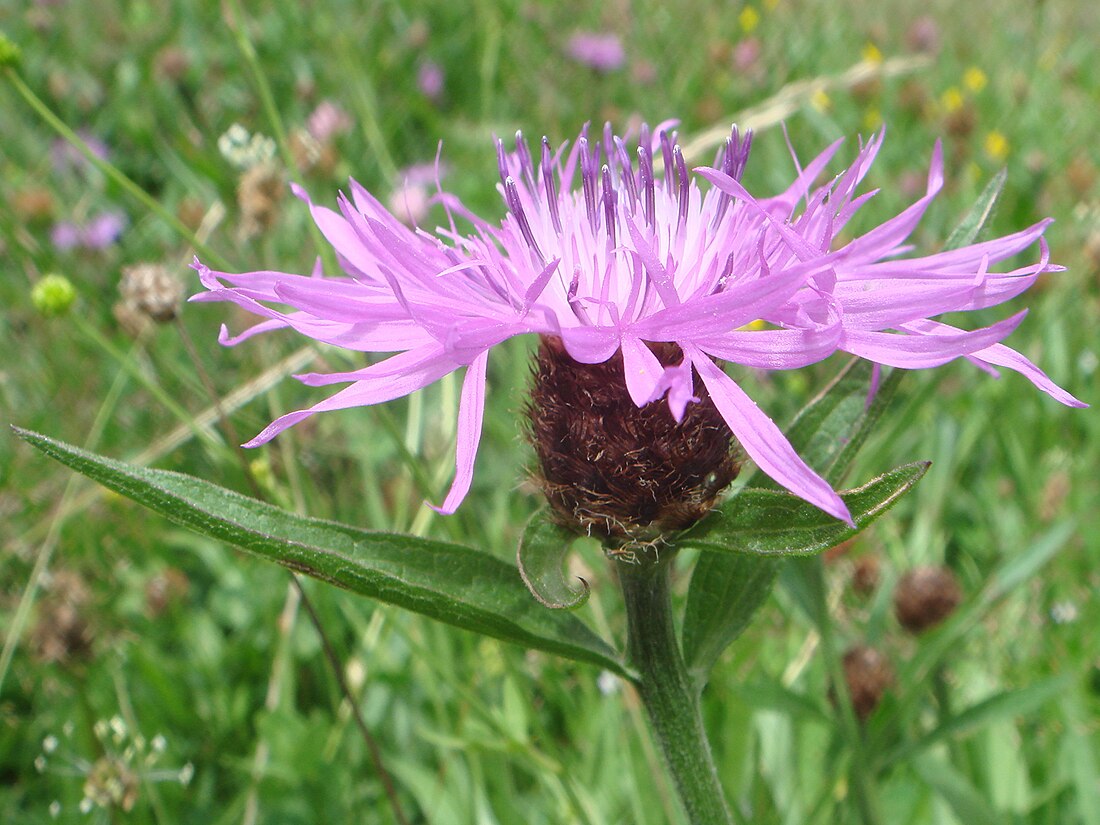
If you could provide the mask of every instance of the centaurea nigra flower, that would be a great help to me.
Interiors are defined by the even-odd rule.
[[[766,474],[795,494],[842,520],[851,518],[838,493],[800,458],[774,422],[722,368],[723,363],[766,370],[801,368],[842,350],[890,367],[923,368],[964,356],[990,370],[994,364],[1016,370],[1065,405],[1081,405],[1022,355],[1000,344],[1024,315],[966,333],[931,319],[941,313],[983,309],[1018,295],[1052,267],[1044,244],[1038,263],[1000,274],[989,268],[1040,241],[1047,221],[1010,236],[924,257],[906,258],[906,240],[942,183],[942,154],[936,148],[926,195],[900,215],[834,249],[838,233],[875,193],[855,194],[881,144],[881,134],[862,147],[853,165],[826,186],[812,186],[839,147],[839,142],[800,170],[786,191],[764,200],[753,196],[740,184],[752,141],[734,129],[713,166],[691,171],[666,123],[652,133],[644,126],[634,150],[607,126],[595,141],[586,128],[572,148],[553,149],[544,137],[537,160],[519,134],[512,152],[497,142],[501,194],[508,212],[499,224],[474,215],[449,193],[437,193],[450,225],[432,232],[406,226],[354,180],[334,211],[307,201],[314,219],[339,256],[344,277],[306,276],[267,271],[230,275],[195,263],[206,291],[195,300],[228,300],[267,319],[236,337],[222,331],[221,342],[234,345],[259,332],[289,327],[315,340],[352,350],[397,354],[352,372],[298,376],[307,385],[351,384],[311,408],[282,415],[246,445],[255,447],[316,412],[374,404],[404,396],[465,366],[458,421],[456,476],[440,510],[453,513],[470,488],[482,424],[488,356],[493,347],[518,334],[543,337],[531,412],[541,479],[558,515],[580,529],[627,541],[647,538],[647,523],[672,530],[701,515],[736,473],[738,446]],[[685,440],[656,446],[660,456],[637,463],[634,492],[624,493],[620,469],[638,453],[622,444],[598,467],[609,432],[584,423],[635,414],[648,418],[619,422],[635,438]],[[567,440],[570,427],[595,439],[575,463],[587,465],[586,494],[561,493],[571,482],[545,463]],[[573,399],[554,398],[555,386],[586,388],[596,377],[616,399],[579,411]],[[644,500],[646,492],[663,506],[623,517],[613,498]],[[711,457],[682,477],[675,471],[687,444]],[[679,491],[670,497],[656,488],[670,484]],[[466,220],[472,228],[460,233],[455,220]],[[546,432],[557,444],[539,445]]]

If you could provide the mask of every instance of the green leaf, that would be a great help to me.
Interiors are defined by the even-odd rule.
[[[996,720],[1026,715],[1064,692],[1070,683],[1070,678],[1064,675],[1049,678],[1018,690],[1006,691],[988,698],[945,720],[920,738],[906,742],[884,756],[880,763],[883,768],[909,760],[912,756],[946,740],[964,738]]]
[[[517,564],[524,583],[537,601],[546,607],[554,609],[571,609],[581,606],[588,600],[590,589],[588,582],[578,576],[580,587],[571,586],[562,573],[562,565],[576,536],[549,519],[545,509],[534,514],[529,521],[520,540],[517,555]]]
[[[927,461],[901,466],[842,496],[857,526],[851,527],[792,494],[770,490],[748,489],[726,502],[677,540],[678,544],[703,550],[691,579],[681,635],[686,665],[700,687],[723,650],[740,634],[771,592],[781,556],[808,556],[838,544],[864,528],[905,494],[927,472]]]
[[[915,462],[894,469],[853,490],[840,494],[855,522],[854,527],[833,517],[806,501],[788,493],[759,489],[747,489],[725,503],[680,537],[679,543],[717,552],[758,554],[769,556],[812,555],[842,542],[856,534],[895,503],[923,476],[930,465],[926,462]]]
[[[903,370],[893,370],[877,389],[874,396],[870,396],[874,365],[863,359],[853,359],[820,394],[805,407],[785,430],[785,435],[801,457],[830,483],[837,484],[895,395]],[[782,489],[774,480],[764,477],[752,485],[760,489]]]
[[[954,250],[972,244],[989,219],[1006,182],[1007,176],[1007,169],[1002,169],[992,178],[971,208],[952,232],[945,243],[944,251]]]
[[[998,602],[1034,575],[1045,564],[1076,534],[1077,524],[1068,520],[1056,524],[1036,539],[1021,553],[1005,560],[988,578],[985,587],[973,597],[965,600],[956,612],[941,625],[923,634],[918,648],[912,657],[899,670],[896,682],[899,687],[896,705],[884,720],[884,726],[880,734],[870,733],[866,748],[873,753],[887,752],[894,745],[888,732],[893,726],[914,718],[925,694],[925,686],[934,670],[939,667],[958,649],[960,640],[988,614]]]
[[[960,821],[973,825],[993,825],[1004,821],[975,787],[947,761],[926,754],[911,763],[917,775],[941,797],[952,809]]]
[[[779,564],[778,558],[738,553],[731,554],[704,550],[697,561],[692,576],[682,629],[682,645],[686,665],[699,685],[705,684],[707,675],[721,654],[745,629],[756,612],[765,602],[770,594]]]
[[[689,668],[701,684],[717,657],[743,630],[754,613],[766,600],[775,577],[775,568],[770,560],[746,561],[740,553],[704,551],[693,573],[687,600],[682,636]],[[807,462],[833,484],[839,482],[859,449],[892,400],[903,371],[893,370],[868,403],[873,375],[873,365],[862,359],[852,359],[829,385],[801,411],[785,432],[792,445]],[[769,478],[759,475],[753,489],[771,492],[781,488]],[[732,506],[750,491],[746,490],[721,506],[723,510]],[[826,517],[825,526],[834,530],[845,525]],[[791,503],[786,493],[774,493],[785,498],[773,499],[788,507]],[[704,530],[709,519],[699,526]]]
[[[574,615],[545,610],[532,600],[515,567],[482,551],[450,543],[403,535],[369,531],[351,526],[299,516],[198,479],[178,473],[135,466],[99,456],[39,434],[12,427],[16,433],[45,454],[117,492],[194,531],[231,544],[294,571],[465,629],[603,667],[623,675],[628,675],[619,655]]]
[[[796,692],[777,682],[754,681],[730,686],[729,690],[739,703],[754,709],[775,711],[788,717],[793,721],[811,721],[827,726],[832,723],[832,714],[808,696]]]

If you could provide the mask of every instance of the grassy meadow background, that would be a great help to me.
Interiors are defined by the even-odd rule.
[[[1085,402],[1097,403],[1100,248],[1100,18],[1083,2],[794,3],[520,2],[235,2],[3,0],[0,27],[23,48],[22,78],[73,130],[103,143],[108,159],[232,268],[307,271],[318,253],[305,206],[288,194],[272,206],[269,225],[247,237],[237,194],[241,175],[217,146],[234,122],[256,135],[289,136],[272,193],[296,179],[326,205],[351,174],[385,200],[442,145],[443,185],[486,217],[502,216],[492,135],[573,140],[583,123],[628,125],[674,118],[697,166],[714,156],[708,133],[735,120],[760,126],[745,179],[752,191],[773,193],[794,175],[779,119],[802,160],[847,135],[833,172],[855,155],[857,137],[887,125],[887,140],[866,185],[882,189],[861,218],[865,229],[920,196],[934,140],[944,137],[948,184],[914,237],[920,249],[935,250],[992,177],[1007,166],[1008,180],[988,232],[1001,235],[1050,215],[1052,259],[1068,267],[1017,301],[1032,313],[1010,341]],[[393,823],[396,819],[312,629],[279,569],[181,530],[81,480],[7,433],[0,436],[0,623],[11,656],[0,673],[0,822]],[[830,563],[835,621],[844,644],[873,644],[893,661],[895,684],[864,729],[889,823],[1100,823],[1100,545],[1100,425],[1094,412],[1063,409],[1013,372],[997,381],[962,363],[905,377],[895,413],[859,457],[852,485],[910,459],[935,462],[916,492]],[[0,418],[112,456],[187,472],[247,491],[238,457],[215,422],[205,373],[243,441],[279,413],[313,403],[326,392],[270,376],[360,363],[283,333],[224,350],[216,341],[221,322],[240,332],[246,321],[226,304],[185,304],[179,320],[135,335],[115,314],[121,268],[145,262],[167,265],[188,295],[198,290],[188,242],[117,182],[71,155],[5,76],[0,82]],[[411,823],[684,823],[631,690],[608,674],[461,632],[309,581],[306,585],[342,661]],[[315,516],[460,540],[512,558],[520,527],[540,503],[524,476],[529,456],[521,421],[531,341],[513,341],[493,353],[484,439],[472,492],[457,516],[440,518],[421,503],[439,500],[451,473],[458,382],[450,378],[400,403],[317,416],[247,457],[268,498]],[[743,637],[723,656],[704,695],[704,710],[725,790],[746,822],[799,824],[854,821],[816,637],[794,598],[781,586]],[[914,564],[950,565],[967,595],[956,619],[917,640],[904,634],[892,616],[892,583]],[[842,366],[840,358],[799,373],[745,376],[761,406],[785,421]],[[133,779],[116,804],[79,811],[96,761],[144,737],[146,753],[127,762]],[[580,557],[594,591],[581,616],[611,635],[623,632],[617,593],[598,552]],[[581,30],[618,35],[625,53],[620,67],[600,71],[569,55],[570,38]],[[57,244],[57,224],[85,225],[109,211],[125,216],[122,234],[101,249]],[[290,146],[323,100],[344,109],[351,125],[309,154]],[[50,272],[66,275],[78,293],[70,314],[48,318],[31,303],[32,287]],[[878,564],[878,583],[868,592],[852,588],[853,570]],[[17,613],[32,588],[36,601],[20,626]]]

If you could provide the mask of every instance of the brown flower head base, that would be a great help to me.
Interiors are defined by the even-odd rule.
[[[530,434],[537,458],[536,476],[558,520],[569,529],[609,541],[611,548],[629,552],[632,548],[657,541],[663,534],[691,526],[711,509],[720,493],[737,475],[740,466],[735,438],[697,376],[695,382],[698,403],[688,404],[682,420],[677,422],[664,402],[637,407],[625,387],[622,353],[600,364],[581,364],[568,355],[559,337],[542,336],[534,370],[534,380],[528,407]],[[649,344],[651,350],[665,367],[682,362],[683,354],[676,344]]]

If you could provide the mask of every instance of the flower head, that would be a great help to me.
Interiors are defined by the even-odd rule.
[[[942,185],[942,155],[936,148],[925,195],[900,215],[834,249],[834,238],[875,193],[856,194],[881,145],[881,134],[862,146],[851,167],[816,190],[813,184],[839,148],[839,141],[803,168],[783,193],[757,199],[740,184],[752,140],[734,130],[712,166],[690,171],[669,124],[643,129],[633,149],[608,126],[597,137],[584,130],[575,144],[554,150],[544,137],[537,161],[519,134],[513,152],[497,141],[501,195],[508,212],[499,224],[483,220],[442,190],[435,197],[448,213],[449,226],[432,233],[406,226],[354,180],[335,211],[313,204],[299,188],[319,228],[336,250],[346,275],[338,278],[277,272],[221,273],[195,263],[206,291],[194,300],[231,301],[267,320],[234,337],[222,330],[221,342],[233,345],[259,332],[288,327],[319,341],[353,350],[397,354],[356,371],[298,376],[307,385],[351,384],[309,409],[291,412],[274,421],[247,445],[259,445],[316,412],[374,404],[407,395],[465,366],[458,421],[457,473],[440,511],[453,513],[470,487],[483,417],[488,355],[494,346],[516,335],[537,333],[578,366],[621,361],[622,387],[637,409],[664,398],[670,418],[681,422],[691,404],[711,403],[750,459],[785,488],[840,519],[851,518],[834,489],[800,458],[775,424],[719,364],[770,370],[804,367],[841,350],[890,366],[923,369],[965,356],[987,370],[996,365],[1016,370],[1063,403],[1081,406],[1022,355],[1000,344],[1025,314],[968,333],[931,319],[940,313],[987,308],[1024,292],[1042,272],[1053,271],[1043,244],[1039,262],[1003,273],[990,267],[1040,242],[1047,221],[1006,237],[924,257],[905,258],[907,238]],[[460,233],[455,220],[466,220],[473,228]]]
[[[93,250],[102,250],[112,245],[126,228],[126,216],[116,209],[99,213],[83,223],[65,221],[55,224],[51,230],[51,242],[58,251],[67,251],[78,248]]]
[[[566,52],[572,58],[598,72],[607,73],[620,69],[625,61],[625,52],[620,38],[612,33],[580,31],[571,36],[566,45]]]

